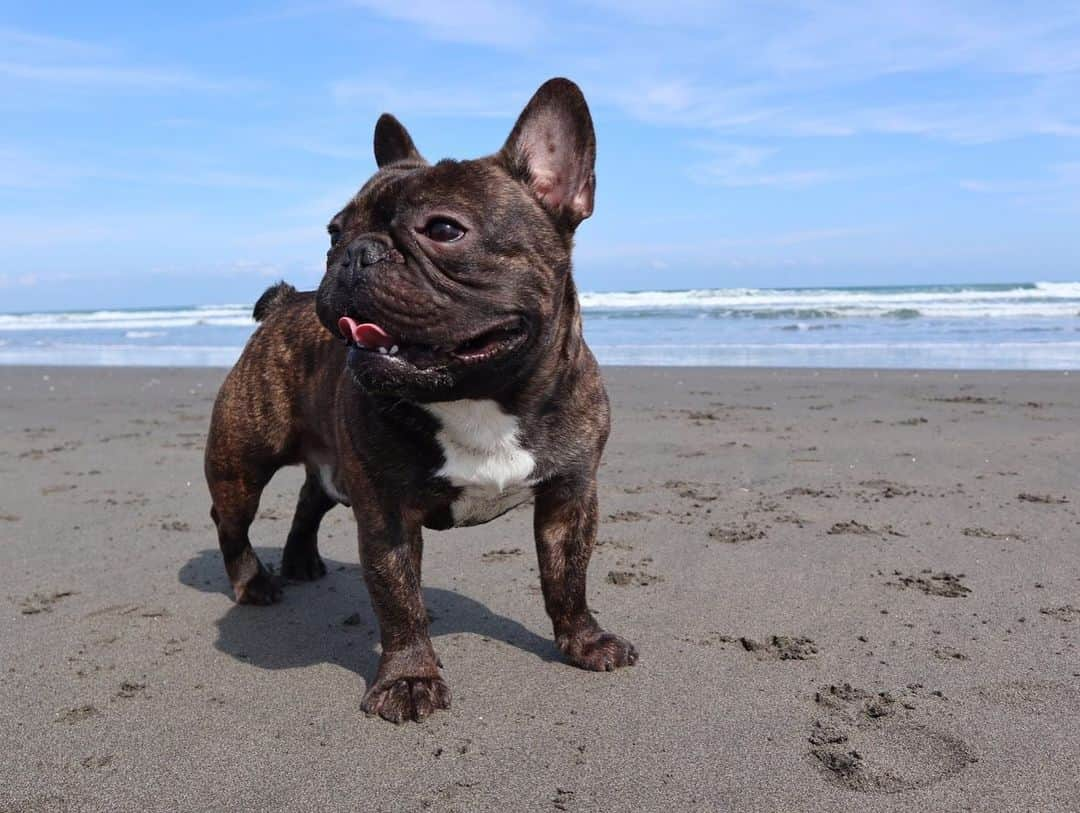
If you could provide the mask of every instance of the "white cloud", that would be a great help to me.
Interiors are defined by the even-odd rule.
[[[450,13],[433,0],[403,5],[384,0],[357,0],[354,4],[386,18],[408,23],[426,38],[511,49],[517,52],[511,70],[455,81],[451,87],[397,77],[389,88],[385,77],[335,82],[332,93],[339,102],[435,115],[513,115],[538,81],[555,72],[578,78],[597,110],[614,107],[636,119],[662,127],[704,129],[735,136],[846,137],[863,134],[902,135],[967,143],[990,142],[1032,135],[1080,137],[1080,7],[1058,5],[1018,8],[1005,2],[965,2],[946,4],[923,0],[906,3],[785,0],[770,5],[677,0],[659,5],[641,0],[596,0],[545,21],[521,5],[470,0]]]
[[[794,230],[782,232],[725,237],[715,236],[701,242],[630,242],[602,243],[580,242],[575,254],[577,263],[602,260],[653,258],[665,258],[665,262],[683,262],[689,257],[705,257],[718,258],[730,255],[732,250],[758,251],[831,242],[881,232],[880,227],[840,227]]]
[[[658,126],[709,129],[724,133],[781,136],[841,137],[867,133],[898,134],[962,142],[988,142],[1035,134],[1069,137],[1080,136],[1080,7],[1063,5],[1017,8],[1013,4],[978,2],[943,4],[927,0],[905,3],[782,2],[777,4],[714,4],[706,11],[696,2],[671,2],[657,8],[641,2],[622,3],[594,0],[612,14],[621,14],[625,25],[609,27],[618,35],[600,36],[594,44],[595,58],[581,64],[599,98],[610,101],[634,117]]]
[[[996,199],[1009,201],[1019,207],[1043,211],[1072,212],[1080,211],[1080,161],[1059,162],[1046,167],[1041,176],[1025,178],[998,180],[964,179],[959,182],[960,188],[973,193],[994,195]]]
[[[152,169],[140,171],[129,169],[130,154],[120,160],[114,158],[112,162],[99,155],[92,161],[88,157],[76,164],[67,159],[33,153],[25,150],[0,146],[0,189],[46,189],[69,186],[92,179],[144,185],[187,186],[223,189],[242,189],[263,190],[278,189],[287,185],[287,180],[273,176],[253,174],[197,166],[192,158],[170,155],[165,158],[174,169],[164,172]],[[117,163],[124,164],[123,168],[116,168]]]
[[[115,49],[95,43],[66,39],[8,27],[0,27],[0,76],[13,82],[58,85],[76,88],[95,88],[151,91],[182,90],[212,92],[253,90],[259,87],[258,83],[236,79],[207,77],[182,68],[124,64],[119,61],[120,56]]]
[[[458,116],[503,118],[512,117],[524,104],[530,91],[519,93],[503,90],[456,86],[450,89],[418,87],[417,83],[402,83],[371,79],[346,79],[332,83],[331,92],[335,101],[342,106],[361,106],[374,112],[387,112],[431,116]]]
[[[0,26],[0,51],[10,58],[17,57],[32,56],[38,59],[55,58],[101,58],[111,54],[111,49],[98,44],[46,35],[6,26]]]
[[[8,273],[0,273],[0,289],[29,288],[36,287],[39,281],[38,275],[33,273],[26,273],[17,275]]]
[[[187,71],[141,67],[78,64],[56,65],[47,65],[8,61],[0,63],[0,76],[27,81],[75,86],[90,86],[153,90],[164,90],[171,89],[205,91],[242,91],[256,89],[258,84],[244,80],[222,80],[203,77]]]
[[[412,0],[406,3],[395,0],[352,0],[351,5],[366,9],[388,19],[413,24],[433,39],[454,42],[486,45],[518,49],[536,40],[546,28],[543,17],[527,6],[513,2],[497,2],[493,0],[458,0],[450,5],[440,0]]]
[[[43,248],[58,244],[69,245],[76,243],[100,243],[108,241],[121,241],[130,236],[137,224],[118,216],[101,217],[91,215],[79,219],[67,218],[59,220],[44,215],[0,214],[0,242],[7,250],[32,247]]]
[[[699,145],[712,156],[707,160],[692,166],[689,175],[695,182],[734,188],[757,187],[784,188],[800,188],[835,180],[840,176],[838,172],[822,169],[777,170],[769,167],[769,162],[777,153],[777,149],[743,144],[714,143]]]

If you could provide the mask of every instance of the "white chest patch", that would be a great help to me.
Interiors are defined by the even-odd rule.
[[[480,524],[496,517],[532,497],[533,482],[530,478],[535,468],[535,458],[519,443],[517,418],[503,412],[494,400],[464,400],[428,404],[424,407],[439,420],[441,427],[436,436],[445,456],[445,463],[436,473],[464,491],[451,507],[455,526]]]

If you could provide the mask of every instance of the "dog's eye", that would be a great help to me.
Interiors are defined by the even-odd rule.
[[[456,223],[446,218],[435,218],[428,222],[423,231],[426,236],[436,242],[454,242],[461,239],[465,234],[465,229],[460,226]]]

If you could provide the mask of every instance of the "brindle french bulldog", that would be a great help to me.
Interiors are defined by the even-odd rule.
[[[299,292],[282,282],[263,293],[253,313],[260,324],[216,397],[204,465],[223,558],[238,603],[269,604],[281,598],[280,582],[259,562],[247,536],[264,487],[279,467],[303,463],[307,473],[283,553],[280,576],[294,580],[315,580],[327,572],[317,550],[317,530],[324,514],[337,503],[351,506],[358,523],[360,559],[381,632],[382,660],[360,708],[392,721],[417,720],[450,705],[450,690],[441,678],[421,592],[422,528],[440,529],[486,522],[531,498],[543,595],[558,647],[570,663],[588,670],[610,670],[637,662],[634,645],[600,627],[586,604],[586,573],[597,530],[597,470],[609,430],[609,404],[596,361],[583,339],[578,298],[570,270],[574,230],[593,211],[595,138],[588,106],[576,84],[555,78],[536,91],[498,154],[474,160],[426,163],[397,119],[383,114],[374,131],[377,172],[330,222],[326,272],[317,292]]]

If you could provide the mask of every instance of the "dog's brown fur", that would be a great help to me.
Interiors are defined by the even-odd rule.
[[[582,336],[580,314],[570,270],[570,250],[575,227],[592,212],[594,142],[587,107],[575,84],[552,79],[532,99],[500,154],[473,161],[426,164],[397,120],[384,115],[376,129],[375,148],[380,170],[330,223],[334,240],[319,293],[300,293],[283,283],[268,290],[254,308],[261,323],[223,385],[214,408],[206,455],[206,471],[223,558],[238,603],[269,604],[281,597],[280,583],[258,560],[247,537],[264,486],[281,466],[304,463],[308,470],[283,554],[282,577],[309,581],[326,573],[317,549],[317,529],[324,514],[339,501],[350,504],[358,522],[361,562],[381,631],[382,658],[361,707],[392,721],[419,719],[450,704],[450,691],[440,676],[421,593],[422,528],[450,528],[463,489],[437,473],[447,454],[435,439],[441,423],[425,405],[472,400],[491,402],[516,421],[516,436],[536,462],[528,480],[535,499],[535,535],[544,598],[558,645],[569,662],[586,669],[605,670],[634,663],[638,655],[630,643],[601,629],[586,605],[586,574],[597,527],[596,473],[609,429],[608,404],[597,365]],[[341,342],[336,324],[342,315],[387,327],[403,346],[401,361]],[[433,212],[468,224],[467,237],[448,244],[427,239],[423,225]],[[470,342],[481,342],[480,362],[466,360]],[[321,467],[333,474],[329,488]]]

